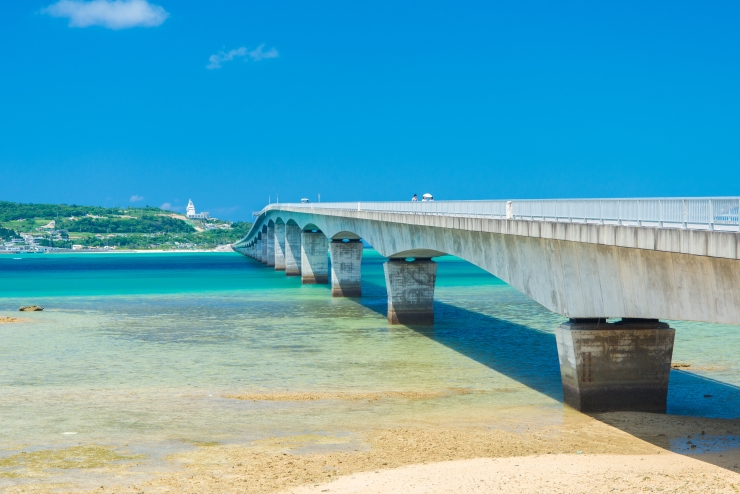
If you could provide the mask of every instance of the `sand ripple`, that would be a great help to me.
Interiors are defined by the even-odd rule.
[[[223,396],[224,398],[241,400],[262,401],[306,401],[329,400],[368,401],[374,401],[385,398],[422,399],[429,399],[455,395],[464,395],[473,393],[478,391],[468,389],[448,389],[439,391],[399,391],[365,392],[354,393],[350,392],[293,392],[259,393],[229,394]]]

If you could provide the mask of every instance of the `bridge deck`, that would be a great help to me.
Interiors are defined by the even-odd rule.
[[[740,231],[740,197],[717,197],[713,198],[661,198],[605,199],[534,200],[426,201],[354,202],[279,204],[266,208],[287,206],[317,209],[333,209],[423,214],[508,219],[522,219],[543,221],[587,223],[696,229]]]

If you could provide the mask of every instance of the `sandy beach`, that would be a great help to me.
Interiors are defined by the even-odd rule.
[[[697,460],[670,453],[659,455],[555,455],[491,459],[485,458],[416,465],[385,471],[363,473],[339,478],[335,482],[286,490],[285,494],[311,494],[324,492],[346,494],[386,494],[402,492],[410,494],[433,493],[504,493],[511,494],[554,493],[585,494],[605,492],[635,493],[648,491],[686,493],[736,493],[740,487],[740,475]]]
[[[645,488],[673,489],[677,492],[734,492],[732,485],[740,489],[740,452],[736,437],[740,429],[740,421],[718,420],[645,414],[613,413],[594,418],[573,412],[561,426],[523,427],[520,431],[482,428],[399,428],[366,432],[360,447],[348,445],[343,438],[319,437],[289,437],[255,442],[251,448],[219,446],[201,448],[196,452],[172,458],[186,466],[189,478],[178,475],[160,479],[141,487],[171,488],[185,492],[252,492],[256,493],[365,492],[564,492],[605,492],[612,488],[622,488],[626,492],[641,492]],[[667,451],[671,444],[692,440],[701,447],[701,454],[680,455]],[[332,448],[340,449],[335,452],[315,452]],[[618,477],[624,479],[617,484],[612,480]],[[570,474],[585,475],[580,480]],[[696,437],[712,438],[704,442]],[[696,490],[684,490],[688,484]]]
[[[199,253],[228,252],[233,252],[230,245],[222,245],[212,249],[141,249],[137,250],[133,249],[111,249],[107,250],[101,249],[68,250],[47,252],[44,254],[135,254],[164,253],[168,254],[179,253],[190,253],[188,254]],[[29,255],[26,252],[0,251],[0,254],[11,255]],[[39,255],[39,253],[32,253],[35,255]]]
[[[70,250],[62,252],[48,252],[51,254],[57,253],[66,254],[143,254],[158,253],[173,254],[182,253],[186,254],[201,253],[224,252],[232,252],[232,249],[228,246],[220,246],[213,249],[173,249],[169,250],[157,249],[148,249],[144,250],[124,249],[96,250],[84,250],[74,251]]]
[[[303,494],[325,492],[348,493],[442,493],[453,492],[552,493],[631,492],[732,493],[740,491],[740,421],[631,413],[613,413],[592,417],[573,412],[561,425],[510,430],[475,427],[444,428],[434,427],[376,429],[351,436],[307,435],[268,438],[245,445],[198,444],[192,451],[168,456],[168,468],[149,473],[143,481],[134,456],[128,462],[123,451],[106,465],[110,451],[102,446],[89,452],[91,467],[86,492],[119,492],[258,493]],[[65,484],[26,484],[6,488],[6,493],[65,492]],[[74,451],[78,461],[84,461],[84,452]],[[54,452],[54,458],[65,457],[64,452]]]

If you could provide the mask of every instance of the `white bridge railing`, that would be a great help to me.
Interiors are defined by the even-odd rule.
[[[714,198],[676,198],[526,200],[437,201],[421,202],[404,201],[390,202],[285,203],[268,205],[262,212],[287,206],[305,209],[326,209],[389,212],[527,220],[658,227],[672,228],[740,231],[739,213],[740,209],[740,197],[718,197]]]

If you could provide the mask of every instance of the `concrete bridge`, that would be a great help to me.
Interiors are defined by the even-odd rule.
[[[304,283],[331,283],[333,297],[361,297],[362,238],[389,260],[384,265],[388,299],[388,321],[392,324],[434,324],[433,306],[437,256],[453,255],[479,266],[551,310],[570,319],[556,330],[565,403],[583,412],[630,410],[665,412],[675,330],[662,320],[689,320],[740,325],[740,198],[668,198],[652,199],[521,201],[441,201],[433,202],[274,204],[263,208],[247,236],[233,246],[235,250],[290,276],[301,276]]]

